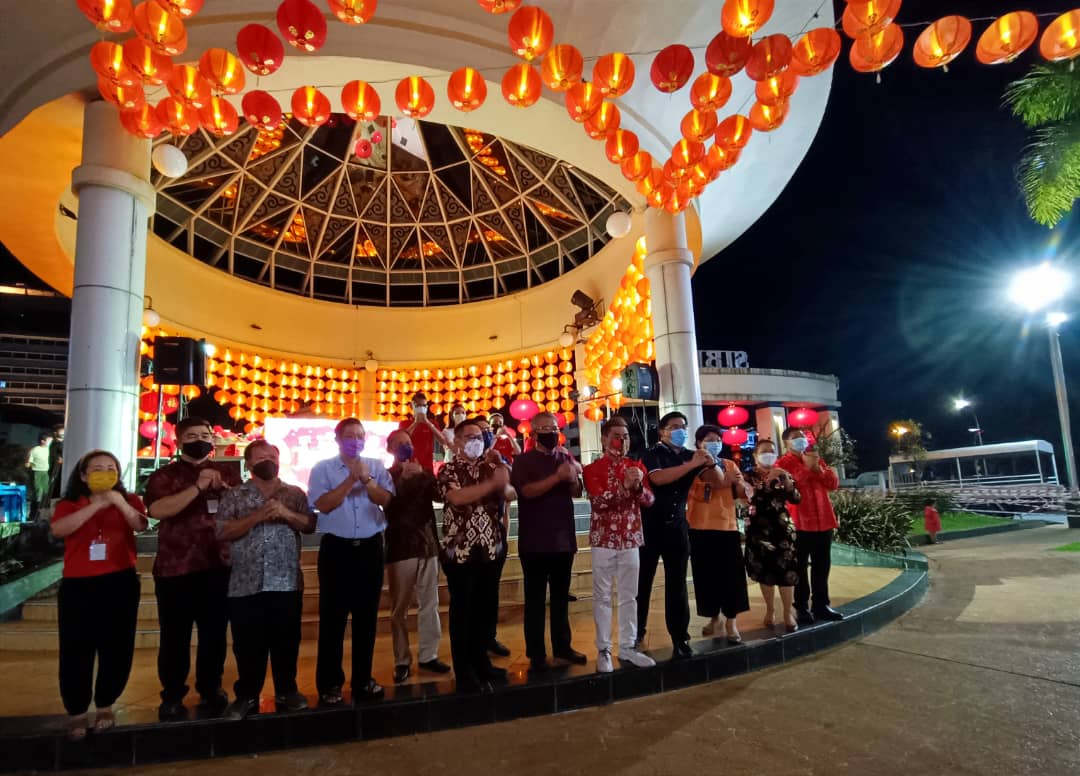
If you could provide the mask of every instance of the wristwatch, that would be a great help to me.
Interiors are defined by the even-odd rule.
[[[361,479],[361,484],[365,485],[365,486],[371,482],[374,478],[370,475],[368,475],[366,479]]]

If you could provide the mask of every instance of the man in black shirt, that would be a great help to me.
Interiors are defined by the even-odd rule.
[[[704,467],[715,465],[712,457],[704,450],[691,451],[684,446],[687,440],[687,417],[679,412],[669,412],[661,418],[659,424],[660,443],[646,452],[642,459],[655,497],[654,505],[642,509],[644,544],[640,549],[640,568],[637,598],[639,644],[644,640],[653,584],[659,559],[663,557],[665,578],[665,615],[667,628],[673,642],[673,657],[686,658],[693,654],[689,644],[689,629],[690,613],[686,581],[689,552],[688,525],[686,519],[687,496],[695,475]]]

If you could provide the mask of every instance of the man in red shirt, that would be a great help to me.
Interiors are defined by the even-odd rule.
[[[822,460],[816,451],[809,450],[809,442],[801,429],[788,428],[781,435],[787,452],[775,464],[790,473],[802,498],[798,505],[788,504],[788,509],[797,530],[796,547],[798,560],[799,578],[794,595],[794,605],[799,624],[811,624],[816,619],[834,621],[844,619],[844,615],[830,607],[828,582],[831,565],[831,547],[833,532],[839,525],[828,494],[838,488],[839,480],[835,472]],[[811,590],[813,595],[813,609],[810,608]],[[811,570],[808,578],[808,563]]]
[[[153,472],[147,483],[144,499],[151,517],[158,521],[158,550],[153,569],[160,630],[158,672],[162,687],[159,716],[163,721],[185,719],[188,714],[183,702],[186,695],[193,623],[199,629],[195,687],[201,697],[200,710],[219,714],[229,703],[221,684],[226,654],[227,601],[230,567],[229,545],[218,540],[216,518],[219,500],[227,489],[241,485],[237,467],[211,461],[213,433],[208,421],[190,416],[177,423],[176,434],[182,452],[179,459]]]
[[[502,414],[497,412],[492,412],[489,416],[489,424],[494,436],[493,449],[500,454],[507,463],[512,464],[514,457],[522,453],[521,448],[517,442],[510,434],[505,424],[505,420]]]
[[[416,392],[412,398],[413,419],[401,421],[399,428],[406,431],[410,437],[413,448],[413,460],[429,473],[434,473],[434,445],[436,441],[445,446],[449,446],[449,443],[441,430],[433,423],[428,415],[428,402],[426,396],[423,392]]]

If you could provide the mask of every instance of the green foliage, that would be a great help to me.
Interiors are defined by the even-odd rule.
[[[858,461],[856,447],[856,440],[850,437],[843,428],[838,428],[834,431],[815,433],[815,447],[825,462],[834,469],[843,467],[847,477],[853,477],[857,472]]]
[[[922,425],[918,420],[910,419],[897,419],[889,424],[889,433],[892,440],[892,451],[894,455],[902,456],[911,460],[914,471],[914,478],[916,482],[920,480],[925,466],[926,452],[925,444],[930,441],[931,435],[925,431]]]
[[[1033,67],[1024,77],[1011,84],[1005,95],[1006,106],[1034,133],[1025,149],[1018,167],[1018,179],[1032,220],[1051,228],[1071,211],[1074,202],[1080,195],[1080,72],[1074,72],[1068,63],[1048,63]]]
[[[1055,548],[1054,547],[1055,551],[1068,552],[1080,552],[1080,542],[1074,542],[1067,544]]]
[[[879,552],[892,552],[903,551],[907,546],[906,538],[911,530],[911,514],[902,502],[892,498],[853,491],[837,491],[830,495],[839,521],[836,539],[840,542]]]
[[[979,528],[1012,524],[1013,520],[1009,518],[996,517],[970,512],[941,512],[942,532],[961,531]],[[922,510],[918,514],[912,514],[912,534],[921,534],[926,533],[924,524]]]
[[[951,491],[926,487],[899,490],[890,498],[902,504],[909,513],[916,514],[921,517],[927,500],[933,500],[935,507],[942,516],[947,512],[953,512],[958,511],[958,504],[955,496]]]

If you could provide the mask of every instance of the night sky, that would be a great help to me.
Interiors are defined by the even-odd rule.
[[[1001,105],[1005,86],[1040,60],[1035,46],[1012,65],[989,67],[975,63],[974,43],[946,72],[921,70],[911,62],[911,47],[921,27],[907,28],[904,52],[876,85],[874,76],[855,73],[847,62],[847,43],[833,75],[833,88],[824,121],[806,159],[773,207],[740,239],[698,270],[694,282],[700,348],[748,350],[751,366],[830,373],[840,377],[841,423],[858,442],[862,469],[885,468],[889,420],[911,417],[923,423],[937,447],[970,444],[970,417],[951,412],[951,398],[961,393],[975,400],[987,442],[1040,438],[1053,441],[1063,470],[1046,335],[1040,327],[1029,327],[1004,296],[1010,272],[1048,258],[1061,259],[1079,274],[1080,226],[1073,215],[1052,232],[1029,220],[1013,175],[1027,131]],[[975,17],[1012,10],[996,0],[905,0],[899,21],[905,25],[959,12]],[[1080,319],[1062,329],[1064,360],[1073,390],[1072,412],[1080,420]],[[1036,12],[1068,10],[1071,0],[1042,0],[1017,5]],[[24,280],[20,268],[0,251],[0,272],[6,280]],[[1073,294],[1064,309],[1080,315]],[[976,38],[987,22],[974,22]],[[768,298],[757,295],[763,287],[773,290]]]

